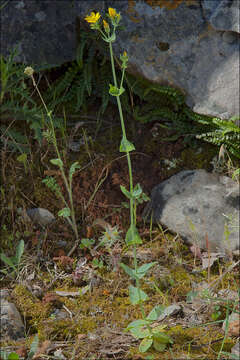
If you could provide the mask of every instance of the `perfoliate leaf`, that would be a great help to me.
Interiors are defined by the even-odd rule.
[[[120,185],[120,188],[123,194],[129,199],[131,199],[131,193],[127,190],[126,189],[124,186]]]
[[[74,162],[71,166],[69,170],[69,176],[70,180],[71,180],[74,173],[75,173],[76,169],[80,168],[80,166],[78,162]]]
[[[141,342],[139,346],[139,351],[143,353],[145,352],[152,346],[153,340],[151,337],[146,338],[148,337],[144,338]]]
[[[142,193],[142,189],[139,183],[134,187],[133,191],[133,195],[132,193],[133,198],[138,199]]]
[[[137,229],[135,225],[133,223],[128,230],[126,236],[125,241],[128,246],[136,244],[142,244],[142,241],[139,234]]]
[[[135,150],[135,148],[133,144],[127,140],[128,139],[123,137],[121,141],[121,142],[119,150],[121,152],[130,152]]]
[[[63,167],[63,163],[61,159],[57,158],[58,159],[51,159],[50,162],[55,165],[59,166],[61,169]]]
[[[58,212],[58,216],[60,217],[64,217],[65,218],[70,217],[71,213],[70,209],[66,207],[62,209]]]
[[[129,287],[129,293],[130,301],[132,305],[136,305],[149,299],[148,295],[142,290],[135,287],[131,285]]]
[[[113,96],[116,96],[117,97],[121,95],[125,90],[123,87],[119,88],[116,88],[118,87],[111,85],[113,84],[109,84],[109,94]]]

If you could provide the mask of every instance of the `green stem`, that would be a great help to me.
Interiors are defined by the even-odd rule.
[[[120,118],[123,137],[126,138],[126,133],[121,104],[120,97],[121,96],[117,96],[117,102]],[[130,192],[132,195],[133,191],[133,185],[132,168],[130,155],[129,151],[126,151],[128,165],[129,175]],[[114,61],[112,46],[112,45],[111,41],[109,44],[112,69],[113,78],[114,82],[114,86],[117,87],[117,82]],[[135,225],[136,221],[136,216],[134,216],[134,202],[132,198],[130,200],[130,212],[131,226]],[[133,253],[134,257],[133,258],[135,271],[137,271],[138,266],[136,253],[137,249],[136,244],[134,244],[133,247]],[[142,314],[143,319],[146,319],[146,316],[143,305],[140,301],[140,310]],[[136,286],[138,290],[138,294],[139,298],[141,298],[140,293],[140,282],[138,278],[136,281]],[[125,69],[123,69],[121,82],[121,86],[122,86]],[[151,334],[151,328],[149,325],[147,326]]]
[[[79,238],[78,231],[76,221],[74,208],[72,194],[72,186],[70,181],[68,184],[68,181],[64,171],[63,167],[60,167],[61,174],[64,181],[65,187],[67,190],[70,203],[71,213],[72,222],[72,226],[75,236],[78,241]],[[31,76],[33,83],[33,84],[37,91],[45,109],[50,121],[53,138],[53,144],[58,158],[61,159],[61,156],[57,145],[57,141],[53,121],[51,114],[48,109],[35,81],[33,75]]]

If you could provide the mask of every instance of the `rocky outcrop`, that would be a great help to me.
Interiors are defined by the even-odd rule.
[[[117,53],[124,50],[128,52],[131,72],[144,77],[151,81],[176,87],[182,90],[186,95],[187,104],[196,112],[223,118],[228,118],[239,113],[239,0],[201,0],[183,1],[174,9],[170,10],[165,7],[160,7],[161,1],[122,1],[113,2],[117,10],[121,12],[124,29],[119,32],[114,47]],[[76,18],[82,19],[93,10],[105,13],[109,7],[114,6],[112,1],[48,0],[44,1],[32,0],[12,1],[6,3],[1,12],[2,31],[1,40],[1,52],[6,55],[18,44],[19,50],[18,61],[24,61],[28,64],[35,63],[47,63],[52,66],[75,59],[77,46],[76,37]]]
[[[206,250],[206,235],[207,235],[210,247],[209,251],[229,252],[233,251],[239,247],[239,217],[240,213],[239,204],[239,185],[228,177],[206,172],[205,170],[190,170],[182,171],[156,186],[152,191],[151,200],[144,211],[144,216],[150,218],[151,214],[153,222],[158,222],[165,226],[170,230],[178,234],[189,243],[198,247]]]

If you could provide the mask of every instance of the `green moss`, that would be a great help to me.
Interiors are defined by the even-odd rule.
[[[35,327],[38,328],[39,323],[49,315],[50,305],[48,304],[44,304],[39,300],[34,297],[23,285],[17,285],[13,291],[12,294],[13,298],[14,297],[16,305],[20,311],[29,323],[30,325]]]

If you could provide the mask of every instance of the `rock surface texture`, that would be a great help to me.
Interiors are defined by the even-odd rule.
[[[15,305],[7,300],[9,293],[7,289],[1,289],[0,291],[1,309],[0,326],[1,324],[1,335],[0,339],[5,341],[10,339],[11,340],[17,340],[25,337],[25,332],[24,325],[22,321],[21,317]]]
[[[171,177],[155,187],[152,192],[150,202],[146,207],[143,215],[149,218],[151,213],[154,222],[159,222],[175,233],[177,233],[189,243],[206,250],[206,235],[207,233],[211,251],[229,252],[239,248],[239,185],[226,176],[220,176],[202,170],[189,170],[183,171]]]
[[[112,1],[52,0],[39,1],[35,0],[13,0],[6,3],[1,12],[1,51],[5,56],[18,44],[19,50],[18,61],[23,61],[28,64],[35,63],[47,63],[51,66],[58,65],[75,59],[77,46],[76,37],[76,17],[83,21],[84,17],[92,11],[99,11],[102,15],[112,6],[122,13],[124,29],[118,33],[117,40],[114,46],[116,53],[126,50],[129,56],[129,70],[136,75],[140,75],[154,82],[179,88],[186,94],[186,103],[199,113],[216,116],[223,118],[228,118],[239,113],[239,0],[202,0],[182,1],[179,6],[171,10],[159,6],[160,1],[129,1],[125,0],[113,2]]]

